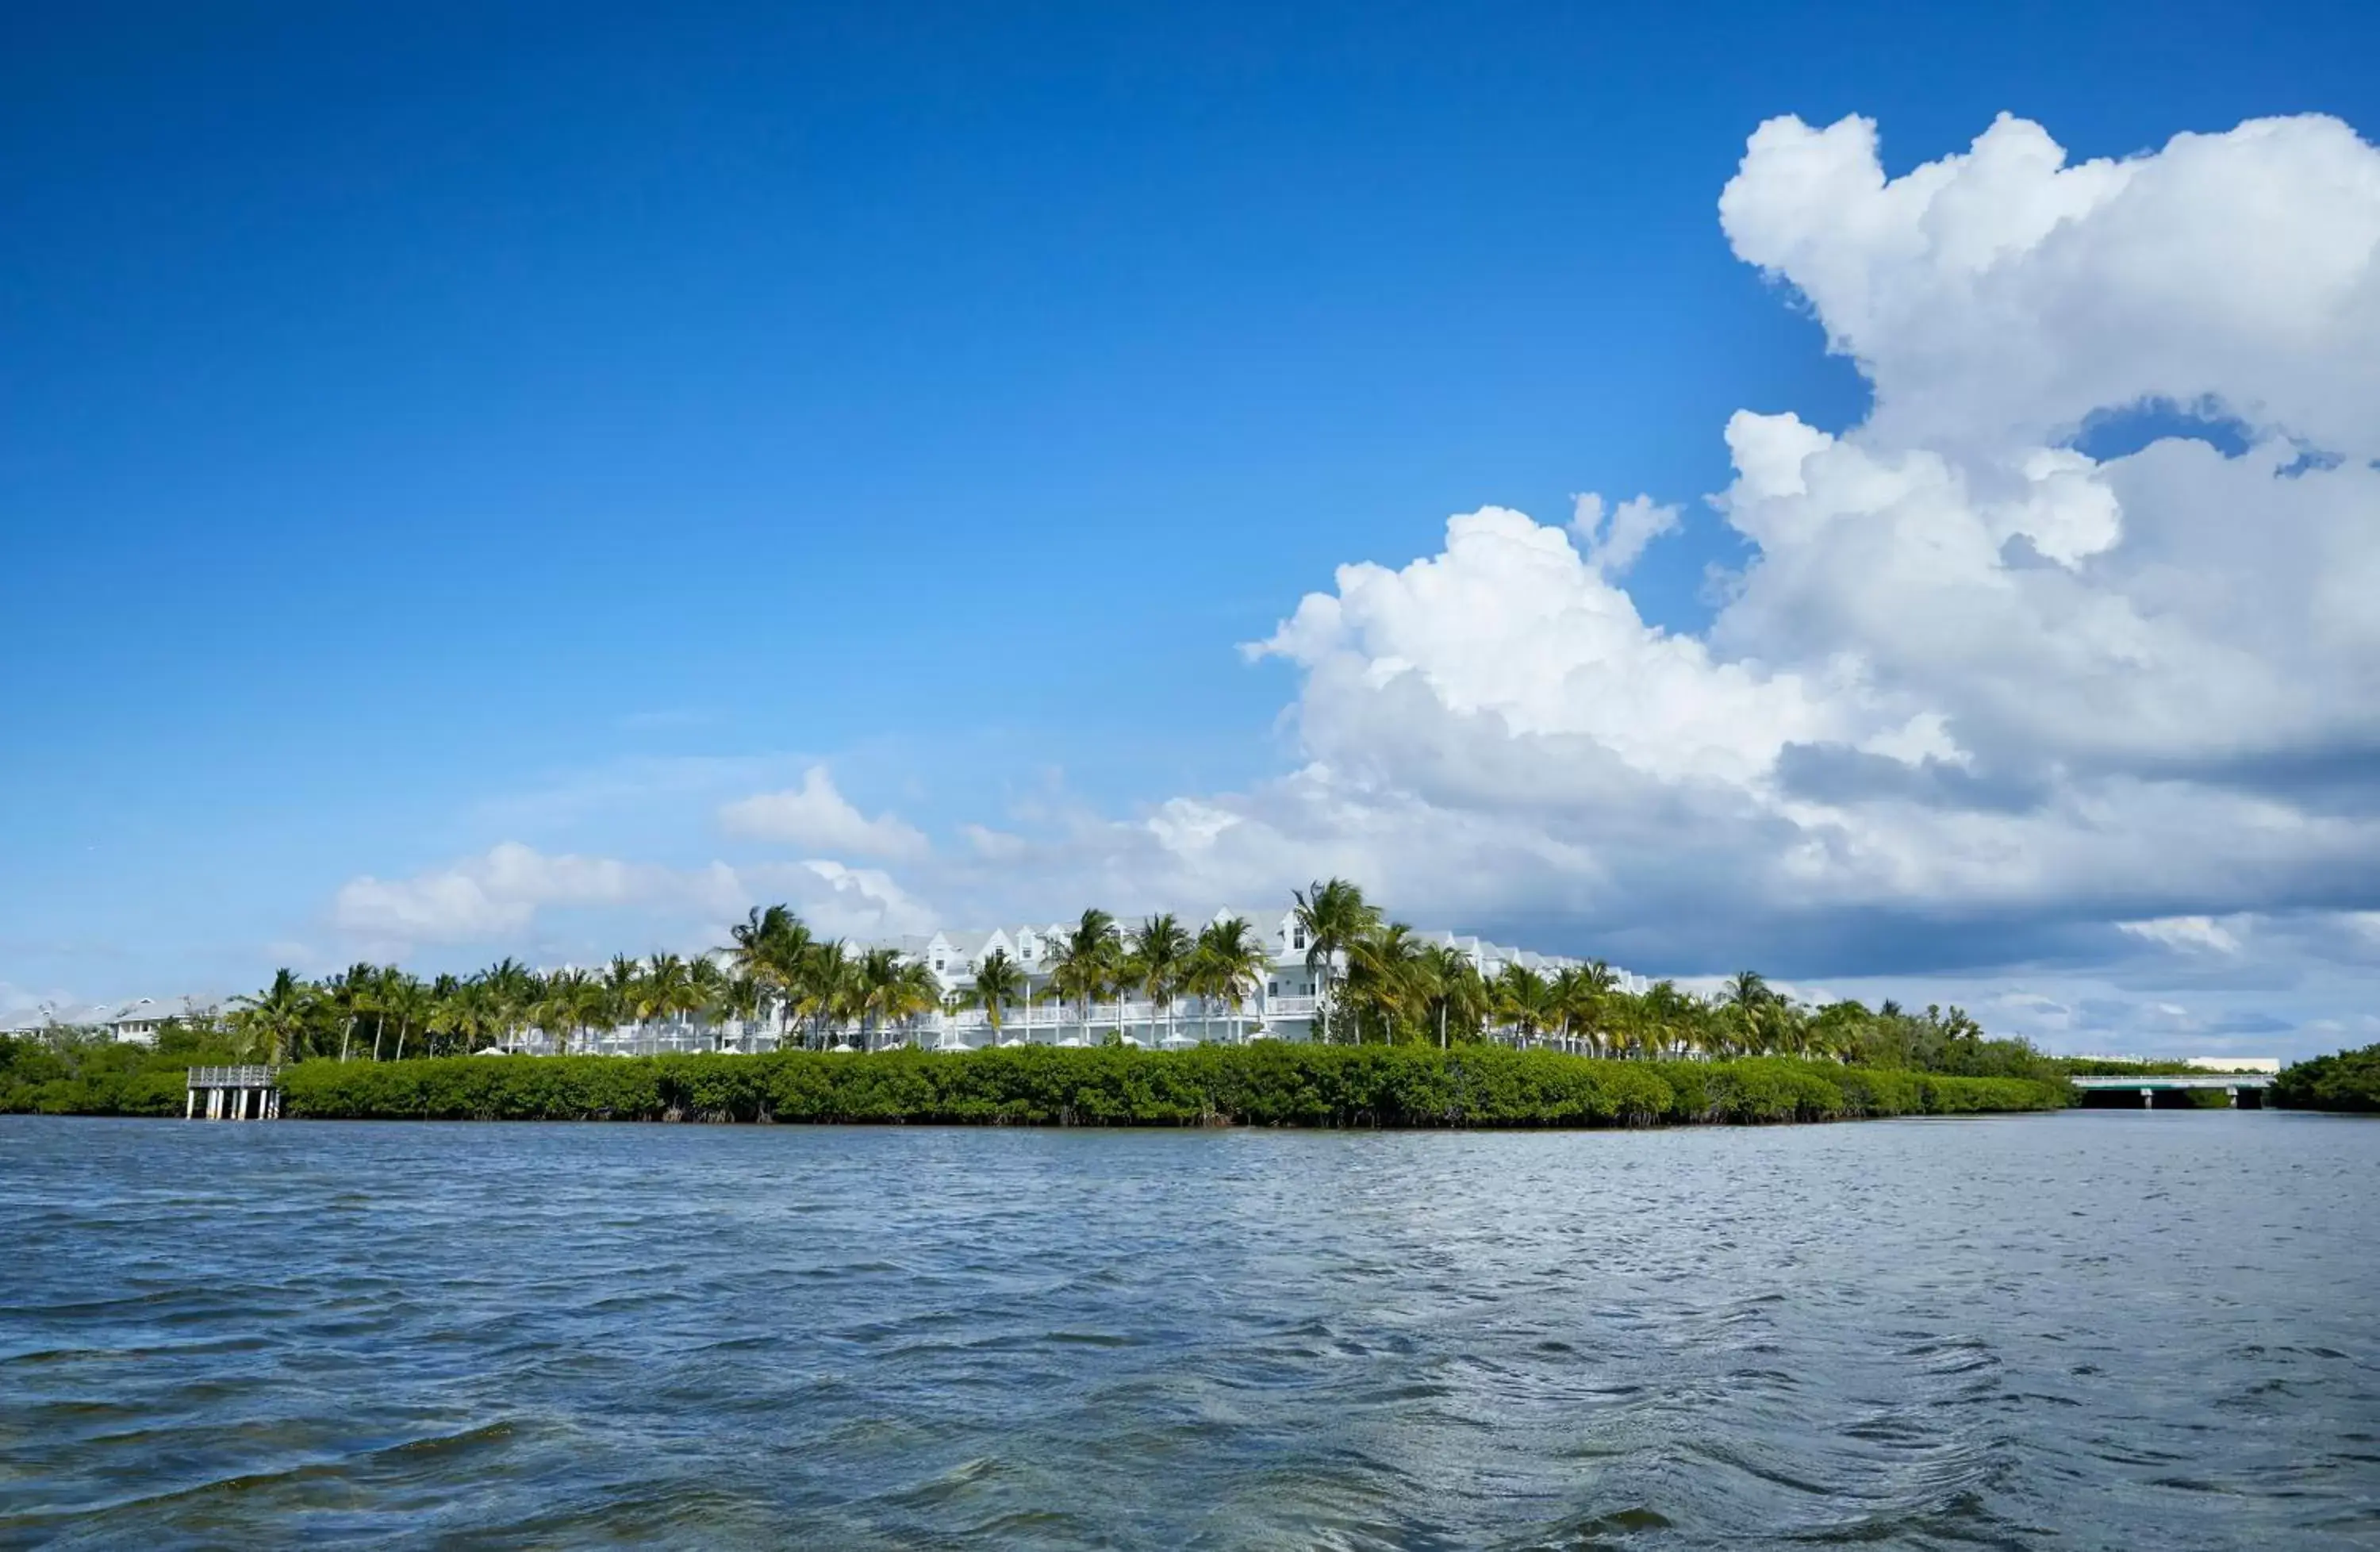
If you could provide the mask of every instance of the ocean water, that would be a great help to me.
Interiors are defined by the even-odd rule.
[[[0,1118],[0,1546],[1651,1547],[1852,1543],[1914,1546],[2374,1547],[2380,1534],[2380,1123],[2279,1113],[2107,1112],[1755,1130],[1444,1134],[155,1122]]]

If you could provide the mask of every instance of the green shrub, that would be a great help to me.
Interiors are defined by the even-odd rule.
[[[2012,1078],[1961,1078],[1771,1057],[1712,1062],[1605,1061],[1474,1044],[1445,1051],[1409,1046],[1334,1047],[1265,1042],[1157,1053],[1126,1047],[1026,1048],[944,1054],[905,1049],[869,1055],[795,1051],[759,1056],[447,1058],[379,1063],[309,1061],[284,1073],[284,1115],[318,1119],[581,1120],[1066,1125],[1245,1125],[1335,1127],[1572,1127],[1808,1122],[1874,1116],[2053,1109],[2064,1102],[2063,1085]]]
[[[2279,1108],[2367,1112],[2380,1111],[2380,1044],[2313,1059],[2287,1067],[2266,1092],[2266,1101]]]

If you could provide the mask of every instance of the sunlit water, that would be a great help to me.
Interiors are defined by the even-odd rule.
[[[0,1118],[0,1543],[135,1546],[376,1543],[880,1546],[1658,1546],[1809,1541],[2127,1547],[2374,1546],[2380,1523],[2380,1123],[2279,1114],[2093,1112],[2026,1118],[1647,1134],[1389,1134],[142,1122]]]

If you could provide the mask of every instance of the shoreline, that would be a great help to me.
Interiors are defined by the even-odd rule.
[[[290,1120],[629,1122],[693,1124],[917,1124],[1038,1126],[1290,1127],[1335,1130],[1563,1129],[1805,1123],[1919,1115],[2020,1113],[2066,1109],[2072,1092],[2062,1083],[1849,1067],[1824,1061],[1770,1056],[1688,1061],[1597,1058],[1495,1047],[1258,1045],[1156,1052],[1117,1048],[1028,1048],[946,1054],[911,1050],[630,1057],[432,1058],[393,1062],[305,1061],[280,1073],[281,1116]],[[102,1108],[17,1107],[37,1112],[183,1117],[182,1077],[157,1073],[146,1088]]]

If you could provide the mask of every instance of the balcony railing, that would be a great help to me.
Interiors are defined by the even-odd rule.
[[[1172,1022],[1180,1029],[1233,1019],[1251,1020],[1310,1017],[1318,1000],[1311,995],[1252,999],[1236,1012],[1220,1002],[1209,1009],[1202,1008],[1196,998],[1174,1003],[1171,1011]],[[1001,1022],[1003,1031],[1083,1025],[1087,1022],[1080,1003],[1036,1001],[1029,1010],[1020,1003],[1003,1008]],[[1164,1006],[1145,1001],[1094,1000],[1088,1011],[1087,1026],[1094,1028],[1164,1025],[1167,1015]],[[989,1026],[988,1011],[972,1007],[941,1014],[935,1027],[954,1030],[973,1030]]]

